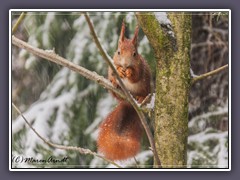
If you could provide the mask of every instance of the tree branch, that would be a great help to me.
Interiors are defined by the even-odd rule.
[[[191,49],[202,47],[209,46],[214,46],[221,47],[226,46],[226,43],[219,41],[221,42],[212,42],[208,40],[209,41],[197,43],[192,43],[191,45]]]
[[[191,84],[193,84],[200,80],[201,80],[210,76],[212,76],[228,68],[228,64],[225,65],[219,68],[204,74],[197,76],[196,76],[191,80]]]
[[[59,149],[73,151],[77,151],[81,154],[88,155],[92,155],[100,158],[114,165],[119,168],[124,168],[122,167],[113,161],[110,160],[100,155],[95,152],[92,152],[91,150],[79,147],[73,146],[66,146],[53,143],[50,141],[49,141],[40,135],[32,126],[25,117],[22,113],[16,106],[13,102],[12,105],[18,113],[24,120],[26,123],[31,129],[43,142],[52,147]]]
[[[46,50],[45,51],[41,49],[34,47],[23,41],[19,39],[14,36],[12,36],[12,43],[17,46],[17,47],[22,48],[35,55],[50,61],[68,68],[78,73],[86,78],[94,81],[106,88],[114,92],[124,99],[126,99],[126,96],[119,90],[114,87],[108,80],[94,72],[88,70],[80,66],[73,63],[66,59],[59,56],[52,51]]]
[[[119,84],[125,95],[127,100],[129,101],[136,111],[139,117],[147,135],[149,142],[153,150],[154,156],[157,161],[158,167],[161,167],[161,163],[157,153],[156,150],[153,136],[149,127],[145,116],[143,112],[144,111],[141,111],[138,105],[123,83],[117,71],[112,62],[114,62],[113,61],[109,55],[106,52],[102,46],[97,36],[92,23],[87,13],[84,13],[84,15],[89,26],[91,33],[96,44],[100,52],[104,59],[108,64],[113,71],[119,83]]]
[[[12,29],[12,34],[14,34],[18,28],[18,27],[25,17],[27,13],[26,12],[22,12],[20,16],[17,20],[17,21],[14,25]]]

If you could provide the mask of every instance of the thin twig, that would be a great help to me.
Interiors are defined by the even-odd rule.
[[[116,77],[119,82],[120,87],[122,88],[128,98],[127,94],[129,94],[129,93],[126,88],[119,75],[117,71],[112,62],[113,62],[112,58],[108,55],[106,51],[102,46],[96,34],[95,30],[91,21],[87,13],[85,11],[84,15],[89,27],[91,33],[94,41],[101,54],[105,61],[110,67],[113,71],[116,76]],[[131,98],[131,97],[132,96],[128,97]]]
[[[17,20],[17,21],[14,25],[12,29],[12,34],[14,34],[18,28],[20,24],[23,20],[25,17],[27,13],[26,12],[22,12],[18,19]]]
[[[191,82],[193,84],[200,80],[201,80],[210,76],[212,76],[228,68],[228,64],[225,65],[219,68],[204,74],[197,76],[194,77]]]
[[[147,104],[152,96],[152,92],[151,94],[148,94],[145,98],[140,105],[140,107],[142,107]]]
[[[134,159],[134,160],[136,164],[136,167],[139,168],[139,163],[136,158],[135,156]]]
[[[89,26],[91,33],[96,44],[100,52],[104,59],[108,64],[113,71],[118,81],[121,88],[126,96],[127,99],[135,109],[139,117],[147,135],[149,141],[154,153],[154,156],[156,160],[159,167],[161,167],[161,162],[159,158],[156,150],[155,145],[154,139],[150,129],[147,123],[146,118],[144,114],[140,109],[138,105],[135,101],[132,96],[126,88],[121,79],[114,66],[112,62],[113,62],[112,58],[109,56],[102,46],[97,36],[92,23],[87,13],[84,13],[84,15]]]
[[[22,113],[16,106],[13,102],[12,105],[14,108],[18,113],[24,120],[26,123],[32,130],[42,141],[50,146],[55,148],[64,150],[77,151],[81,154],[87,155],[91,155],[96,156],[114,165],[119,168],[124,168],[122,167],[113,161],[110,160],[100,155],[95,152],[92,152],[91,150],[79,147],[73,146],[66,146],[53,143],[49,141],[42,136],[35,130]]]

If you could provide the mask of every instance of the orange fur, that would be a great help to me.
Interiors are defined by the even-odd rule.
[[[112,111],[102,123],[100,127],[98,139],[97,143],[99,152],[102,152],[106,158],[113,160],[123,160],[133,156],[137,154],[140,148],[140,143],[142,132],[142,128],[141,123],[136,112],[132,106],[127,102],[121,101],[118,105],[114,111]]]
[[[125,31],[125,27],[124,23],[123,23],[118,45],[118,48],[113,57],[114,62],[117,71],[128,91],[135,97],[139,97],[139,102],[143,100],[150,92],[150,84],[151,76],[150,69],[147,63],[142,56],[138,53],[137,49],[138,45],[137,39],[138,33],[138,26],[135,31],[134,36],[132,39],[127,39],[124,35]],[[120,87],[112,70],[109,67],[108,73],[108,77],[109,79],[115,87],[120,89]],[[117,95],[113,93],[113,94],[117,99],[122,100]]]
[[[124,160],[134,156],[137,154],[140,148],[140,143],[142,132],[142,126],[139,118],[137,113],[130,103],[123,100],[115,94],[113,93],[114,97],[116,97],[119,101],[118,105],[107,117],[100,126],[99,130],[99,134],[97,142],[99,152],[103,153],[106,158],[113,160]],[[114,55],[113,59],[118,73],[124,84],[129,92],[136,98],[140,104],[144,99],[150,92],[150,82],[151,76],[149,67],[145,60],[138,54],[137,49],[137,45],[138,27],[136,28],[133,39],[126,39],[124,35],[125,31],[125,26],[123,22],[118,45],[118,49]],[[111,69],[109,67],[108,76],[109,79],[115,87],[120,89],[118,82]]]

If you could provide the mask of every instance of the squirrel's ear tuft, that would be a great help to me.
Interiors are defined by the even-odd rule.
[[[134,35],[132,41],[132,42],[136,48],[138,45],[138,38],[139,26],[137,25],[135,29]]]
[[[125,24],[123,20],[122,25],[119,39],[119,43],[123,42],[125,38]]]

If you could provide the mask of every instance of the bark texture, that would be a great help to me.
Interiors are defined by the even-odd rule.
[[[156,79],[156,90],[155,113],[155,133],[154,131],[156,147],[163,168],[181,168],[186,167],[187,153],[188,121],[188,99],[190,83],[190,55],[191,33],[191,15],[183,12],[167,12],[167,17],[170,21],[166,21],[162,23],[159,19],[158,14],[154,13],[136,13],[138,21],[155,52],[155,57],[157,62]]]

